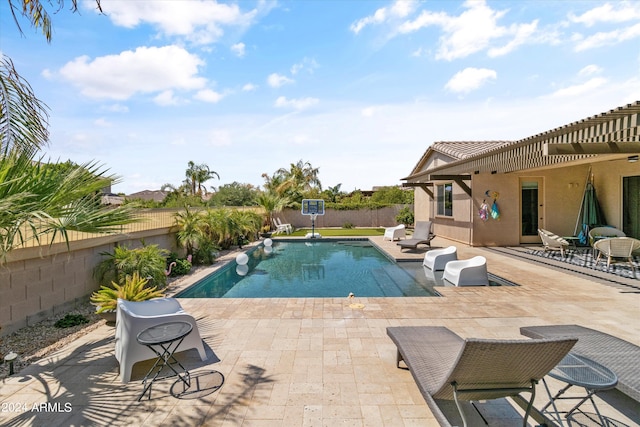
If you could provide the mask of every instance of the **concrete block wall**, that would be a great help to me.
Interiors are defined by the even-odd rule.
[[[160,247],[175,251],[175,233],[166,228],[123,235],[103,237],[72,242],[68,251],[66,244],[59,244],[49,247],[31,248],[15,250],[8,254],[6,263],[0,267],[0,337],[23,327],[32,325],[52,315],[67,312],[80,302],[87,300],[91,293],[99,288],[93,277],[93,269],[103,259],[102,252],[111,252],[116,244],[131,247],[141,246],[141,238],[147,244],[156,244]]]
[[[396,205],[377,209],[339,210],[327,209],[324,216],[318,216],[315,222],[315,227],[343,227],[347,222],[356,227],[389,227],[397,225],[395,217],[404,206],[408,206],[410,210],[413,210],[413,205]],[[291,224],[296,228],[307,228],[311,227],[311,219],[307,216],[303,216],[299,210],[290,209],[286,209],[275,215],[280,218],[282,222]]]

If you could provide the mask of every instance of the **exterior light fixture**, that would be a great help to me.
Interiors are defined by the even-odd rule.
[[[638,161],[639,160],[639,156],[637,155],[632,155],[634,156],[630,156],[627,158],[628,162],[633,163]]]

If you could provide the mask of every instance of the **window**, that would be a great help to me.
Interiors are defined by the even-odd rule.
[[[452,183],[446,183],[448,184],[437,185],[437,215],[444,216],[453,216],[452,207],[453,209],[453,188]]]

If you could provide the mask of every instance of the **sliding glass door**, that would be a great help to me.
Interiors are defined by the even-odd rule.
[[[623,177],[623,211],[622,231],[628,236],[640,239],[640,176]]]

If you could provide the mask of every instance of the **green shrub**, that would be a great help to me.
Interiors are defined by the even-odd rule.
[[[75,326],[82,324],[89,323],[89,320],[84,316],[80,314],[67,314],[62,318],[55,322],[54,326],[58,328],[67,328]]]
[[[342,228],[346,229],[350,229],[354,228],[354,225],[352,223],[348,222],[347,222],[343,224]]]
[[[97,313],[101,313],[107,311],[115,311],[117,307],[117,299],[119,298],[130,301],[143,301],[164,296],[163,292],[157,289],[157,286],[147,287],[148,280],[140,276],[138,272],[134,272],[131,276],[127,275],[122,285],[115,282],[110,283],[112,287],[106,286],[101,286],[100,290],[93,293],[90,299],[91,303],[98,306]]]
[[[175,261],[172,261],[176,263],[175,264],[171,269],[170,277],[174,277],[183,275],[188,274],[192,267],[192,265],[188,260],[184,259],[176,259]]]
[[[126,277],[132,275],[135,271],[142,277],[151,278],[153,284],[163,288],[166,284],[166,258],[169,254],[168,250],[159,248],[157,245],[144,245],[143,241],[143,246],[138,248],[130,249],[123,246],[115,246],[113,253],[105,252],[100,254],[106,257],[96,267],[94,271],[94,276],[100,285],[107,286],[112,282],[122,284]]]
[[[399,211],[400,212],[396,215],[395,219],[397,223],[405,224],[405,226],[409,226],[413,224],[414,222],[414,215],[413,210],[406,206]]]

